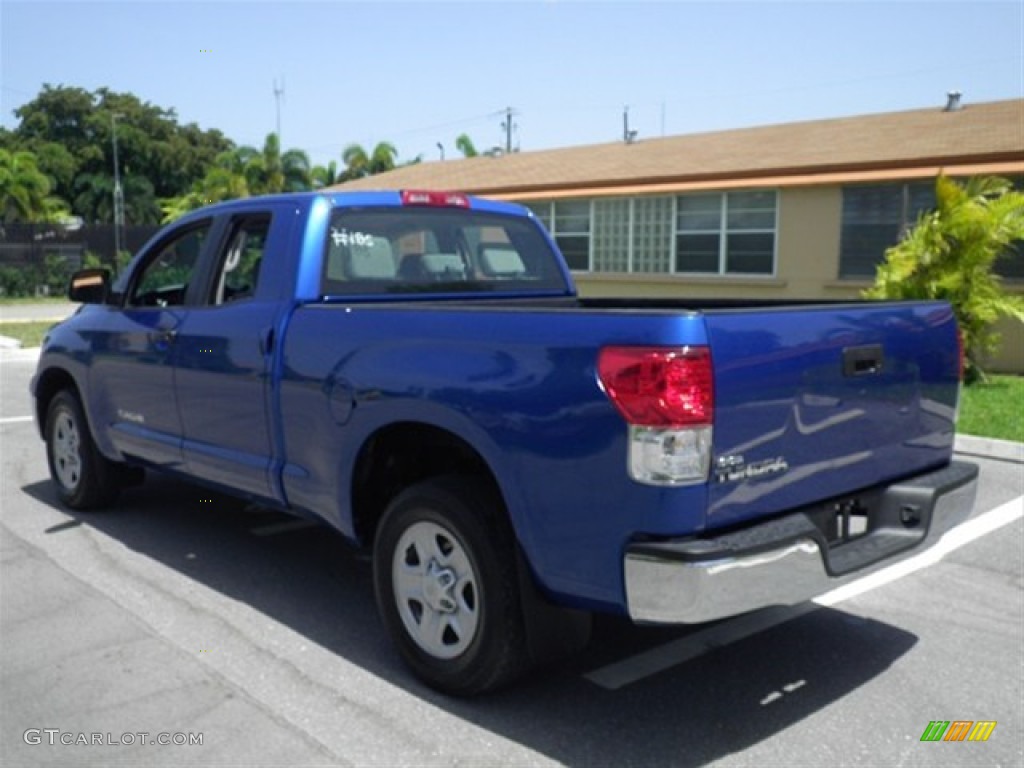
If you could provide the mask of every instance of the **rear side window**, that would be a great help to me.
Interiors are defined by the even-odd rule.
[[[497,291],[563,293],[568,289],[554,253],[536,224],[531,219],[462,209],[392,208],[338,209],[332,215],[327,239],[322,282],[323,295],[410,293],[492,292]]]
[[[272,217],[268,215],[249,215],[235,219],[232,223],[223,249],[218,258],[217,275],[209,303],[218,305],[240,301],[253,297],[256,291],[266,243]]]

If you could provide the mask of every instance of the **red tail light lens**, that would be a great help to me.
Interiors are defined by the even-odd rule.
[[[454,207],[469,208],[470,204],[466,195],[460,193],[425,190],[404,190],[400,192],[402,205],[413,205],[443,207]]]
[[[598,361],[598,375],[606,393],[629,424],[641,426],[692,426],[711,425],[713,418],[714,393],[710,349],[704,346],[677,348],[651,347],[607,347],[601,351]]]

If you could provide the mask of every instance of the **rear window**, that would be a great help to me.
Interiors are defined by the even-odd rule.
[[[519,292],[566,293],[567,286],[556,256],[536,223],[526,218],[461,209],[391,207],[359,209],[337,209],[332,215],[327,239],[322,282],[323,295],[383,293]]]

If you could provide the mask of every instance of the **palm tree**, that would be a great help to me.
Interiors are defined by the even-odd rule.
[[[332,160],[325,166],[318,165],[313,167],[310,172],[311,185],[313,189],[318,189],[331,186],[343,180],[342,174],[338,172],[337,163]]]
[[[75,181],[74,211],[83,217],[86,221],[112,223],[114,218],[113,203],[114,182],[110,175],[103,173],[79,174]],[[124,211],[126,222],[134,224],[156,224],[160,219],[160,211],[153,184],[146,178],[137,174],[127,173],[122,177],[122,188],[124,203]]]
[[[304,191],[310,189],[310,162],[305,152],[294,149],[282,153],[278,137],[275,133],[270,133],[266,138],[262,151],[249,147],[240,147],[233,151],[233,157],[228,158],[230,169],[237,173],[240,169],[252,194],[266,194]]]
[[[75,197],[73,201],[73,209],[88,222],[93,223],[106,222],[113,223],[113,203],[114,181],[111,175],[104,173],[84,173],[77,176],[74,183]]]
[[[343,151],[342,158],[346,165],[346,168],[343,175],[346,180],[356,179],[389,171],[395,168],[398,151],[394,145],[388,142],[379,142],[369,154],[361,145],[353,143],[347,146]]]
[[[66,213],[66,208],[62,200],[50,194],[52,187],[50,179],[38,169],[35,155],[27,151],[10,151],[6,149],[0,149],[0,214],[4,222],[17,221],[44,221],[57,219]]]
[[[468,135],[464,133],[458,136],[455,140],[455,146],[463,155],[466,158],[476,157],[478,152],[474,144]]]
[[[281,170],[283,178],[282,192],[297,192],[306,191],[312,188],[311,167],[308,155],[302,150],[292,149],[285,152],[281,157]]]
[[[262,159],[259,152],[251,147],[242,146],[220,153],[201,179],[195,181],[185,194],[160,200],[164,223],[170,222],[190,211],[215,202],[251,196],[250,183],[258,184],[262,166]]]

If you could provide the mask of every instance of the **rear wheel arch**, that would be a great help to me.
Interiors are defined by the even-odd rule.
[[[403,659],[417,676],[433,687],[450,694],[470,695],[492,690],[515,679],[532,665],[522,606],[514,537],[495,487],[479,477],[452,474],[431,477],[407,487],[389,503],[374,543],[374,585],[379,614]]]
[[[534,665],[557,661],[580,651],[590,639],[590,614],[552,604],[543,593],[516,528],[499,480],[481,452],[460,436],[432,425],[408,422],[384,427],[366,440],[356,460],[352,486],[352,522],[358,540],[374,552],[374,578],[379,612],[409,666],[430,685],[446,692],[464,695],[483,692],[511,681]],[[473,627],[479,619],[483,646],[478,648],[469,634],[451,637],[451,659],[431,658],[439,649],[417,643],[408,612],[392,598],[395,549],[437,534],[446,537],[445,528],[455,535],[453,542],[467,536],[456,548],[466,549],[468,561],[478,563],[473,577],[481,589],[489,582],[491,596],[479,617],[467,616]],[[495,608],[499,613],[499,634],[507,637],[500,643],[492,637]],[[412,507],[431,510],[417,515]]]
[[[371,547],[380,520],[391,501],[407,488],[430,478],[452,475],[474,477],[491,486],[496,494],[505,502],[497,476],[481,452],[467,440],[444,428],[421,422],[397,422],[378,429],[364,441],[355,461],[351,478],[350,497],[353,530],[358,541]]]

